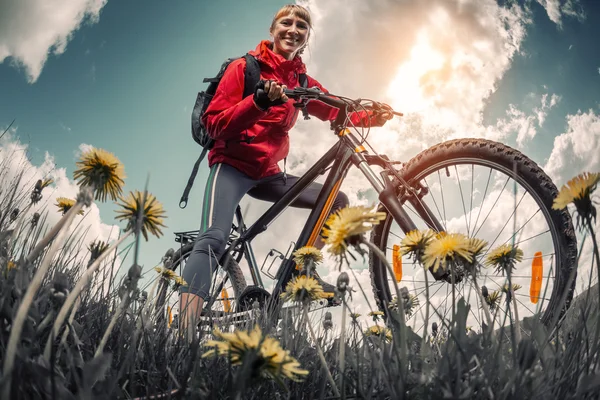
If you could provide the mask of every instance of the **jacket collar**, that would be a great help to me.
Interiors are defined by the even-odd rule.
[[[293,60],[287,60],[282,56],[273,52],[272,48],[273,44],[270,40],[263,40],[258,45],[255,50],[249,52],[249,54],[257,58],[257,60],[269,66],[274,70],[282,69],[288,71],[290,70],[299,73],[306,73],[306,67],[300,56],[296,55]]]

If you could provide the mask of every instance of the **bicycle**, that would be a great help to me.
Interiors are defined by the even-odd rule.
[[[280,295],[292,277],[296,266],[289,254],[294,250],[315,243],[342,182],[351,167],[356,167],[364,175],[380,199],[376,210],[386,213],[386,218],[372,230],[370,239],[394,266],[394,276],[390,276],[382,261],[370,251],[368,265],[374,297],[378,308],[383,311],[393,300],[392,279],[407,287],[413,299],[409,316],[417,333],[423,328],[422,309],[426,301],[437,310],[429,321],[447,317],[449,310],[448,299],[452,291],[459,292],[470,306],[469,321],[481,325],[482,318],[480,301],[465,271],[458,271],[451,281],[446,273],[433,273],[422,268],[406,271],[405,266],[415,264],[412,260],[398,255],[399,244],[403,235],[415,229],[430,228],[439,232],[458,232],[488,240],[490,250],[496,244],[513,242],[524,250],[525,256],[512,275],[512,283],[530,288],[530,295],[514,292],[519,304],[520,316],[535,315],[547,325],[557,313],[565,312],[572,297],[575,280],[571,273],[576,267],[577,244],[570,215],[566,210],[553,210],[551,205],[558,191],[548,176],[532,161],[520,152],[500,143],[482,139],[458,139],[441,143],[423,151],[406,163],[397,162],[377,153],[367,142],[369,131],[360,131],[349,124],[349,112],[371,109],[376,112],[388,111],[402,117],[388,106],[369,100],[354,100],[321,92],[316,88],[296,88],[285,92],[298,108],[305,107],[309,101],[321,101],[340,110],[330,127],[339,140],[289,190],[248,228],[245,224],[238,205],[227,248],[213,275],[211,296],[206,300],[203,315],[244,315],[255,301],[265,304],[269,299],[278,306]],[[250,241],[263,232],[291,204],[298,194],[320,175],[326,173],[327,177],[314,209],[310,213],[298,238],[285,253],[277,251],[278,258],[282,260],[275,274],[264,268],[267,258],[259,269]],[[171,268],[175,270],[184,264],[191,251],[198,231],[175,232],[176,241],[182,244],[173,257]],[[480,286],[496,285],[501,295],[503,287],[498,276],[486,274],[478,278]],[[239,264],[243,257],[249,266],[252,284],[248,286]],[[276,281],[271,294],[264,289],[261,272]],[[425,282],[430,283],[428,299],[423,300]],[[560,297],[566,291],[565,307],[559,307]],[[471,188],[469,198],[463,196],[463,186]],[[501,301],[496,306],[496,315],[502,315]],[[433,279],[424,279],[424,273],[431,273]],[[535,282],[537,294],[530,287]],[[450,183],[455,192],[448,193]],[[513,229],[505,230],[512,221]]]

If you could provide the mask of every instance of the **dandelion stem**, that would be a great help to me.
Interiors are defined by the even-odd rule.
[[[81,208],[83,204],[77,203],[61,219],[59,223],[65,229],[58,229],[55,234],[56,238],[37,270],[25,293],[14,320],[9,339],[3,365],[3,376],[6,381],[2,398],[10,398],[11,376],[17,349],[24,323],[27,317],[29,309],[46,273],[50,266],[54,255],[62,244],[70,225],[77,213]]]
[[[303,318],[307,326],[312,339],[316,346],[318,355],[327,377],[331,385],[334,392],[335,397],[340,397],[340,393],[330,372],[328,366],[321,348],[317,340],[313,329],[308,316],[308,309],[306,305],[303,308]]]
[[[130,297],[130,293],[128,290],[118,307],[109,324],[103,336],[99,345],[98,346],[94,355],[94,359],[100,356],[117,321],[120,316],[129,303]]]
[[[342,309],[342,318],[341,327],[339,355],[340,373],[340,387],[342,391],[342,399],[346,398],[345,397],[345,362],[346,334],[346,323],[347,305],[345,299],[345,292],[341,295],[343,296],[342,301],[343,302]]]
[[[132,231],[128,231],[97,258],[94,262],[84,273],[64,302],[53,326],[54,335],[56,338],[71,306],[79,296],[80,293],[90,280],[93,274],[99,267],[102,261],[125,240],[134,232]],[[43,357],[47,360],[50,360],[51,348],[51,343],[47,342]]]

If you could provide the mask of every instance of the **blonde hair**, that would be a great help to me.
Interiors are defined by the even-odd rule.
[[[312,21],[310,13],[308,9],[302,6],[294,4],[287,4],[280,8],[274,16],[270,28],[271,32],[275,26],[277,21],[281,18],[289,15],[293,15],[297,17],[306,21],[309,27],[309,31],[305,45],[298,50],[296,54],[301,55],[308,44],[308,39],[310,35],[312,28]]]

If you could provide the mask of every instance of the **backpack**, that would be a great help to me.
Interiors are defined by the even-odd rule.
[[[202,117],[206,111],[228,66],[237,58],[230,58],[224,61],[219,71],[215,77],[211,78],[204,78],[203,82],[209,84],[206,90],[198,93],[191,117],[191,127],[193,140],[203,147],[202,151],[192,170],[191,174],[180,201],[180,208],[185,208],[187,204],[189,193],[192,187],[200,165],[207,153],[214,146],[214,140],[209,135],[202,121]],[[245,54],[246,66],[244,78],[244,85],[243,98],[253,95],[255,86],[260,81],[260,65],[257,59],[253,56],[249,54]],[[306,74],[299,74],[299,80],[300,86],[306,88],[308,84],[308,80]],[[303,109],[304,114],[307,111]]]

